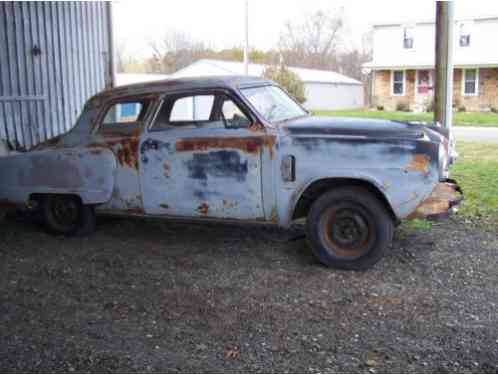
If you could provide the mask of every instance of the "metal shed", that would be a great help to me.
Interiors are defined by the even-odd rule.
[[[364,104],[363,84],[359,81],[336,72],[313,69],[308,69],[293,67],[289,67],[290,70],[297,74],[304,83],[306,100],[304,105],[307,109],[314,110],[331,110],[361,108]],[[244,64],[240,62],[215,60],[211,59],[201,59],[182,69],[172,74],[169,78],[174,78],[198,76],[235,75],[244,74]],[[251,64],[248,64],[248,75],[262,76],[266,66],[261,64]]]
[[[6,139],[17,147],[29,148],[38,143],[67,131],[72,127],[86,99],[95,93],[112,84],[112,37],[110,4],[103,2],[0,2],[0,139]]]

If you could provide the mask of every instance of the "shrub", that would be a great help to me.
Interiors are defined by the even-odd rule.
[[[459,106],[458,108],[458,112],[466,112],[466,107],[462,105],[463,106]]]
[[[382,105],[377,105],[376,109],[379,111],[384,111],[384,106]]]
[[[409,107],[407,103],[405,102],[398,102],[396,105],[396,111],[409,112]]]
[[[434,111],[435,103],[434,105],[434,100],[433,98],[429,100],[428,100],[425,106],[425,111],[428,112],[432,112]]]
[[[289,70],[284,64],[277,66],[270,66],[266,67],[263,73],[264,77],[277,83],[281,86],[286,89],[288,93],[292,96],[300,103],[304,103],[306,100],[304,83],[297,74]]]

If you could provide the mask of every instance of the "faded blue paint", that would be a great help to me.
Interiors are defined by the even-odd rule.
[[[0,159],[0,167],[5,177],[0,184],[0,201],[25,205],[31,194],[63,193],[80,195],[85,203],[96,204],[97,212],[191,218],[229,219],[266,222],[289,227],[299,199],[311,184],[322,179],[347,178],[367,182],[383,195],[398,219],[405,219],[429,196],[444,174],[447,167],[448,150],[441,147],[446,139],[436,131],[423,126],[384,121],[302,118],[275,126],[264,121],[240,94],[239,87],[272,84],[262,79],[233,77],[213,79],[188,79],[122,87],[101,93],[89,101],[73,130],[56,140],[42,144],[32,152],[15,154]],[[153,127],[161,102],[171,94],[180,92],[196,92],[202,89],[230,94],[251,117],[252,127],[237,129],[224,128],[223,122],[213,122],[205,126]],[[151,101],[143,121],[134,126],[104,130],[99,126],[105,110],[112,101],[144,98]],[[281,174],[282,158],[288,155],[295,157],[295,181],[284,181]]]

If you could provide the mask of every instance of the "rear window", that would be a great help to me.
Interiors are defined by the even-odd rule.
[[[108,110],[106,114],[102,123],[104,126],[109,125],[130,124],[142,121],[147,109],[149,101],[143,100],[138,101],[126,101],[113,104]]]

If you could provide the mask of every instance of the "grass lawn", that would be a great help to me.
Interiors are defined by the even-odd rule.
[[[451,177],[457,180],[464,191],[465,199],[461,205],[460,214],[474,220],[480,220],[498,225],[498,144],[476,143],[466,143],[460,142],[456,145],[460,156],[451,169]]]
[[[458,142],[457,147],[460,157],[451,168],[451,177],[457,180],[463,190],[465,198],[460,207],[458,215],[476,224],[498,225],[498,144],[484,143],[468,143]],[[422,219],[415,219],[407,222],[407,226],[420,230],[431,229],[433,222]]]
[[[418,113],[393,111],[375,111],[363,109],[357,110],[324,111],[314,111],[314,115],[325,116],[348,117],[354,117],[375,118],[404,121],[408,120],[415,121],[424,121],[433,122],[433,113],[425,112]],[[498,113],[488,112],[454,112],[454,119],[453,121],[455,126],[477,126],[498,127]]]

